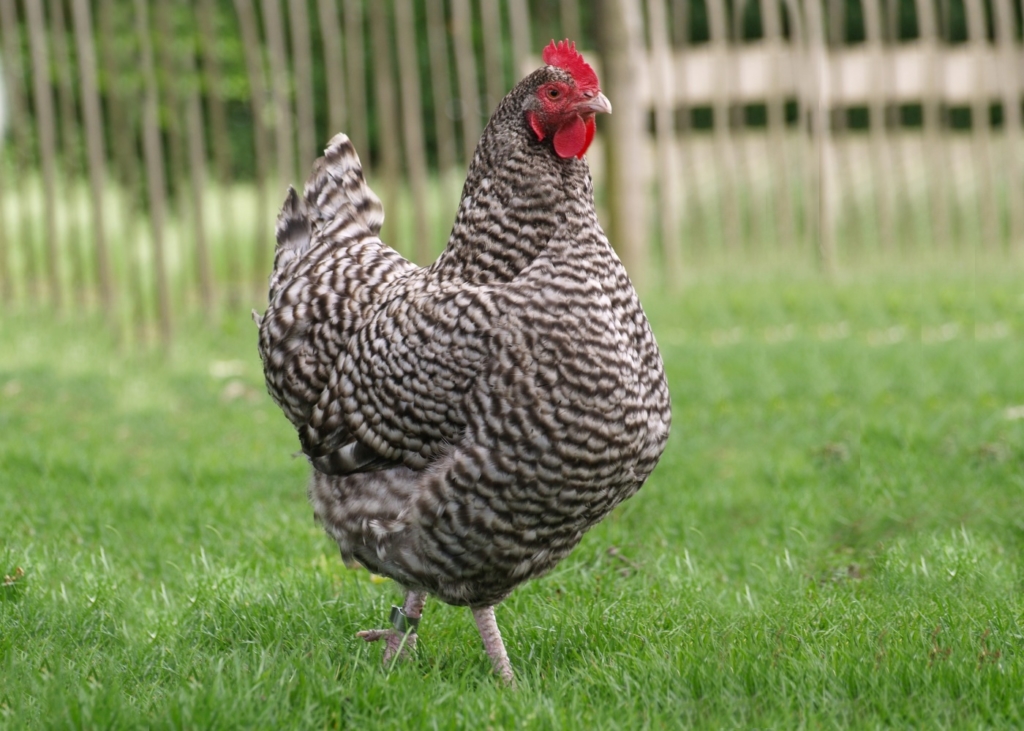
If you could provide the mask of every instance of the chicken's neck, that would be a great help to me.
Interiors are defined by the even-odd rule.
[[[596,224],[589,168],[584,160],[555,158],[549,150],[512,124],[502,125],[500,119],[491,121],[478,147],[468,174],[453,229],[445,250],[431,268],[438,277],[480,283],[510,281],[546,249],[554,234],[567,222],[576,232]]]

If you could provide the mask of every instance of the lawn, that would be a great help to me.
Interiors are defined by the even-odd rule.
[[[679,297],[650,297],[649,310],[667,362],[674,404],[674,431],[662,463],[642,491],[591,532],[572,556],[546,577],[521,588],[497,610],[520,687],[511,692],[493,678],[468,611],[428,601],[414,661],[384,670],[379,648],[355,639],[356,630],[380,626],[399,595],[394,584],[344,566],[305,502],[305,461],[292,458],[298,441],[263,389],[253,326],[243,314],[210,328],[179,323],[180,335],[170,352],[129,352],[92,323],[7,313],[0,320],[0,575],[0,726],[99,728],[408,728],[943,727],[1020,726],[1024,721],[1024,287],[1012,276],[932,275],[773,282],[728,280],[692,286]]]

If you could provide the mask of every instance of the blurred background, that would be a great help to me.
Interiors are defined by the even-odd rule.
[[[429,262],[446,242],[468,160],[493,107],[522,75],[539,65],[540,49],[552,38],[572,37],[597,70],[616,113],[599,121],[599,137],[590,154],[603,225],[641,290],[673,290],[725,271],[797,272],[828,277],[865,267],[918,266],[961,268],[981,259],[1001,267],[1024,255],[1024,199],[1021,127],[1024,56],[1021,0],[283,0],[0,0],[3,150],[0,162],[0,301],[6,307],[100,314],[131,341],[171,340],[178,320],[190,314],[215,318],[262,306],[272,254],[274,216],[288,184],[297,184],[331,135],[344,130],[352,137],[388,215],[382,238],[419,263]]]

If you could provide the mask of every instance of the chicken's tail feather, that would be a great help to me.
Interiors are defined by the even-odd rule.
[[[345,228],[356,227],[375,236],[379,235],[384,219],[384,212],[381,202],[366,183],[360,159],[352,143],[345,134],[338,134],[330,140],[323,156],[316,161],[303,193],[314,224],[318,228],[330,224],[332,229],[330,238],[337,239],[336,227],[339,223]]]
[[[366,183],[361,163],[353,145],[345,134],[337,134],[329,143],[322,157],[315,161],[301,197],[291,186],[277,219],[274,268],[269,289],[274,292],[281,276],[293,261],[301,258],[312,249],[322,245],[342,245],[368,236],[378,236],[384,220],[384,212],[380,201]]]

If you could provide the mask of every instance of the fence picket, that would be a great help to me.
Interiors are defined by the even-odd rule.
[[[148,0],[135,0],[135,12],[136,30],[140,45],[140,63],[144,86],[143,113],[143,145],[152,239],[154,284],[156,290],[159,331],[162,344],[168,345],[174,331],[169,287],[165,257],[165,224],[167,194],[159,126],[159,99],[154,57],[150,36]]]
[[[203,116],[196,73],[195,48],[183,48],[183,67],[188,83],[185,99],[186,122],[192,217],[197,274],[199,286],[200,302],[205,315],[210,318],[214,313],[215,296],[208,241],[204,203],[207,189],[206,148]]]
[[[531,52],[530,16],[527,0],[509,0],[509,25],[511,41],[513,62],[513,83],[517,82],[522,75],[530,70],[526,68]],[[583,39],[577,35],[569,37],[582,45]]]
[[[433,95],[434,120],[436,133],[439,172],[446,177],[453,173],[456,162],[456,138],[455,127],[451,117],[453,101],[450,82],[451,78],[448,54],[448,36],[445,24],[444,9],[442,0],[425,0],[427,34],[431,76],[431,88]]]
[[[280,0],[261,0],[262,17],[269,68],[269,87],[271,106],[271,117],[275,141],[274,146],[276,154],[275,187],[277,193],[283,197],[286,186],[300,182],[296,170],[290,87],[291,87]]]
[[[868,105],[870,145],[870,165],[877,233],[877,237],[883,250],[893,249],[894,243],[891,198],[892,194],[889,177],[886,173],[886,167],[893,154],[887,143],[885,124],[885,96],[887,82],[882,65],[883,39],[880,0],[860,0],[864,19],[865,41],[870,53],[873,92]]]
[[[767,133],[765,140],[770,173],[775,183],[770,186],[776,246],[785,249],[792,247],[795,234],[793,188],[787,144],[785,107],[786,98],[779,86],[778,79],[782,74],[783,52],[782,17],[778,0],[760,0],[763,42],[767,45],[771,67],[769,87],[766,91]]]
[[[721,203],[719,207],[718,216],[723,247],[727,250],[738,250],[740,243],[740,217],[735,180],[736,152],[731,141],[729,91],[733,82],[727,65],[724,61],[728,52],[728,35],[727,12],[725,0],[707,0],[711,50],[716,61],[714,65],[716,73],[713,96],[714,154]]]
[[[85,308],[88,285],[83,245],[80,228],[78,197],[74,184],[80,178],[81,168],[79,156],[78,121],[75,107],[73,71],[68,44],[67,24],[64,12],[64,3],[59,0],[51,0],[47,6],[51,20],[51,32],[54,73],[57,79],[58,107],[57,118],[60,132],[59,153],[63,181],[65,189],[63,210],[65,215],[66,249],[70,266],[71,284],[76,305],[80,310]]]
[[[481,28],[485,41],[482,45],[484,61],[485,91],[484,115],[489,117],[498,103],[505,94],[504,71],[502,60],[504,55],[503,49],[501,24],[498,1],[482,0],[479,5],[480,12]]]
[[[179,184],[186,179],[188,168],[185,134],[182,123],[185,109],[184,97],[180,88],[183,69],[180,49],[175,41],[175,19],[173,15],[175,1],[161,0],[151,5],[151,25],[156,31],[151,37],[160,103],[159,117],[161,136],[165,149],[166,180],[169,191],[176,192]],[[168,205],[180,209],[174,212],[184,216],[184,208],[180,207],[181,197],[171,194]]]
[[[376,117],[379,136],[377,142],[379,151],[380,167],[384,182],[381,198],[388,220],[394,221],[397,217],[401,157],[400,136],[397,128],[398,112],[398,102],[395,87],[394,68],[392,60],[393,48],[393,35],[389,10],[392,1],[380,0],[371,4],[369,16],[371,35],[376,51],[374,69],[376,104]]]
[[[368,107],[366,91],[366,75],[364,45],[364,21],[362,0],[344,0],[344,23],[348,99],[350,108],[349,121],[350,131],[347,131],[357,151],[361,157],[364,170],[370,170],[374,161],[370,157],[368,123]]]
[[[105,200],[104,189],[106,185],[106,165],[103,135],[103,121],[97,85],[97,68],[89,0],[73,0],[72,8],[79,72],[89,174],[89,181],[94,252],[101,304],[109,320],[114,318],[117,299],[111,270],[106,233],[104,204]]]
[[[270,166],[268,148],[270,144],[270,135],[265,123],[265,105],[269,97],[256,18],[252,0],[234,0],[245,59],[253,125],[255,176],[257,215],[254,220],[253,243],[254,249],[253,264],[254,270],[252,279],[257,297],[265,296],[265,278],[268,274],[269,252],[273,250],[269,230],[267,212],[269,205],[268,185]]]
[[[649,275],[648,241],[646,224],[647,176],[644,142],[646,111],[638,101],[637,83],[643,63],[644,33],[641,8],[629,0],[602,0],[603,17],[600,32],[604,63],[602,85],[610,99],[614,99],[615,113],[601,123],[607,131],[607,170],[606,181],[609,217],[608,233],[632,279],[641,287],[646,286]]]
[[[347,129],[347,119],[344,64],[337,4],[336,0],[318,0],[317,5],[320,33],[324,56],[324,69],[326,76],[326,83],[328,114],[328,138]],[[327,139],[316,142],[321,146]]]
[[[120,248],[123,253],[124,271],[121,278],[126,282],[131,321],[140,340],[144,339],[147,322],[147,310],[144,289],[141,251],[136,237],[143,213],[139,195],[142,185],[142,174],[137,154],[138,142],[138,103],[132,103],[139,93],[134,83],[119,74],[119,70],[128,65],[138,66],[134,48],[120,49],[113,43],[101,44],[101,87],[107,91],[107,119],[112,128],[113,161],[117,179],[127,193],[120,198]],[[114,0],[100,0],[98,21],[99,37],[112,38],[122,29],[117,26]],[[135,28],[134,16],[128,15],[128,22]]]
[[[973,57],[975,90],[971,100],[971,133],[973,145],[972,166],[975,184],[979,191],[978,197],[980,222],[979,232],[983,248],[994,249],[1002,244],[994,183],[994,169],[991,157],[991,139],[989,115],[989,99],[986,93],[985,70],[982,58],[988,44],[986,16],[983,0],[964,0],[967,24],[968,44]]]
[[[918,28],[918,44],[923,55],[924,65],[920,98],[922,109],[922,167],[926,175],[926,238],[941,249],[949,249],[952,233],[948,189],[949,164],[945,147],[940,140],[942,129],[942,106],[938,91],[940,83],[936,60],[939,37],[934,0],[914,0],[914,10]],[[898,165],[890,202],[894,212],[902,206],[913,210],[914,206],[908,191],[908,184],[903,165]],[[900,233],[895,221],[892,228],[894,239]],[[896,159],[896,145],[890,144],[893,152],[889,159]],[[883,26],[882,38],[892,35],[895,29],[891,28],[887,35]],[[886,138],[892,144],[892,135],[887,132]]]
[[[307,0],[289,0],[289,28],[291,32],[293,68],[292,78],[295,89],[296,123],[298,134],[299,184],[304,183],[305,172],[319,154],[319,148],[315,123],[315,113],[313,89],[311,45]]]
[[[821,0],[804,0],[804,8],[806,15],[806,35],[811,61],[806,67],[809,76],[808,85],[811,96],[810,116],[814,153],[814,162],[811,167],[816,199],[809,209],[814,215],[814,225],[811,229],[817,245],[820,266],[826,274],[834,274],[837,266],[835,237],[835,192],[832,187],[829,172],[833,164],[829,118],[831,100],[828,82],[829,62],[824,34]]]
[[[199,0],[196,14],[201,55],[202,84],[208,112],[211,148],[216,189],[206,194],[217,196],[216,204],[211,207],[219,221],[218,230],[226,232],[221,245],[225,262],[226,292],[229,304],[234,308],[240,301],[239,279],[243,272],[237,237],[235,233],[236,217],[233,202],[228,192],[232,179],[231,142],[228,132],[226,103],[223,98],[224,90],[223,74],[217,48],[216,7],[213,0]]]
[[[1000,65],[1001,97],[1003,112],[1003,146],[1005,153],[1002,157],[1002,183],[1007,193],[1006,197],[1008,210],[1010,250],[1019,257],[1024,254],[1024,173],[1021,156],[1021,128],[1020,69],[1015,57],[1016,37],[1015,29],[1016,21],[1012,0],[994,0],[996,41],[1002,61]]]
[[[432,238],[433,228],[430,224],[427,195],[427,170],[425,142],[422,124],[423,111],[420,93],[420,82],[417,60],[417,47],[412,4],[410,0],[395,0],[396,43],[398,52],[399,74],[402,96],[402,122],[406,165],[412,194],[415,227],[412,251],[416,261],[423,265],[428,264],[434,248]]]
[[[679,194],[673,109],[670,104],[670,90],[674,84],[668,22],[663,0],[647,0],[646,4],[652,60],[656,69],[654,82],[661,91],[655,93],[656,164],[658,183],[658,207],[662,253],[665,261],[666,276],[670,289],[677,290],[681,287],[683,275],[683,264],[677,212],[676,208]]]
[[[14,146],[12,171],[17,181],[25,180],[30,167],[29,152],[31,146],[26,93],[24,87],[24,74],[20,40],[18,33],[18,20],[16,0],[0,0],[0,37],[4,50],[3,66],[5,87],[5,95]],[[15,207],[15,219],[17,223],[15,238],[19,241],[24,263],[22,271],[27,296],[30,302],[39,302],[39,271],[31,217],[25,205]],[[25,192],[22,186],[21,195]]]
[[[460,112],[464,162],[468,165],[472,158],[481,132],[479,91],[477,86],[476,63],[472,45],[471,32],[472,20],[469,0],[451,0],[452,14],[452,31],[459,91],[458,108]]]
[[[579,42],[583,40],[581,28],[578,0],[560,0],[559,5],[560,20],[562,29],[564,36]]]
[[[63,288],[60,263],[61,259],[57,228],[58,200],[56,178],[56,144],[55,117],[50,77],[47,37],[41,2],[28,2],[26,6],[32,71],[34,109],[38,133],[38,146],[43,178],[43,194],[42,209],[44,228],[44,245],[49,293],[51,304],[59,313],[63,308]]]

